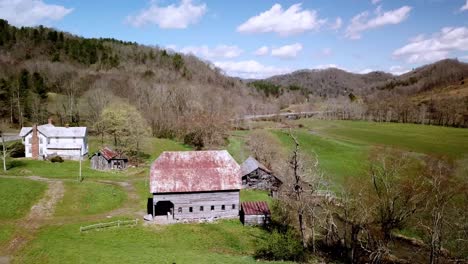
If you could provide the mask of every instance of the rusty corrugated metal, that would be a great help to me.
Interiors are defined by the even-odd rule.
[[[241,209],[244,213],[246,215],[270,215],[270,211],[267,202],[263,201],[252,201],[248,202],[242,202],[241,205]]]
[[[102,149],[101,148],[100,152],[103,157],[107,160],[109,160],[119,155],[116,151],[114,151],[107,147],[106,147]]]
[[[225,190],[239,190],[241,186],[240,167],[237,163],[227,151],[224,150],[220,151],[190,151],[168,152],[163,152],[151,166],[150,177],[150,193],[185,192],[216,191]]]

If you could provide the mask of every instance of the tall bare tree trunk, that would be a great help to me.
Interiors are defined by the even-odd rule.
[[[5,144],[4,133],[1,131],[0,130],[0,135],[2,139],[2,145],[3,161],[3,169],[5,173],[6,171],[6,148]]]

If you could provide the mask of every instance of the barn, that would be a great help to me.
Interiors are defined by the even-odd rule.
[[[240,218],[241,222],[245,225],[264,225],[270,223],[271,218],[271,214],[267,202],[263,201],[249,201],[247,202],[242,202],[241,207],[240,214]]]
[[[128,162],[128,158],[121,154],[107,147],[105,147],[91,156],[91,168],[98,170],[122,170],[127,168]]]
[[[165,218],[177,221],[196,221],[211,220],[221,218],[237,218],[239,214],[239,194],[241,187],[240,167],[226,150],[219,151],[190,151],[164,152],[152,163],[150,174],[150,191],[153,197],[153,219]]]
[[[242,185],[242,189],[250,189],[265,190],[269,191],[272,196],[275,197],[279,188],[282,183],[282,181],[273,175],[272,171],[267,168],[262,164],[252,157],[250,157],[241,165]]]

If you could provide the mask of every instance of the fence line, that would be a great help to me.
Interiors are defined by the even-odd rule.
[[[138,221],[138,219],[133,219],[135,220],[119,220],[111,222],[99,223],[91,225],[85,226],[80,226],[80,232],[89,231],[89,230],[106,228],[113,227],[129,226],[133,226],[137,225]]]

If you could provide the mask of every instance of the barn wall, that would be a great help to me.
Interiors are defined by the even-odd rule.
[[[183,219],[191,219],[224,218],[237,218],[239,214],[239,190],[233,190],[235,191],[213,192],[183,193],[179,194],[153,194],[153,202],[154,206],[158,201],[171,201],[174,205],[174,219],[182,220]],[[200,206],[204,207],[204,211],[200,211]],[[189,212],[189,207],[192,207],[193,212]],[[225,205],[225,210],[222,210],[222,205]],[[211,206],[214,206],[214,211],[211,210]],[[179,212],[179,208],[182,208],[182,213]],[[232,207],[234,204],[234,210]]]
[[[278,190],[280,184],[281,184],[275,177],[264,171],[260,169],[258,169],[242,177],[242,188],[245,189],[252,189],[265,190],[275,192]]]
[[[270,218],[269,216],[261,215],[244,215],[244,220],[243,218],[244,224],[245,225],[263,225],[267,223],[269,223]]]
[[[99,155],[94,155],[91,159],[91,168],[98,170],[108,170],[109,168],[109,164],[108,162],[103,156]]]

